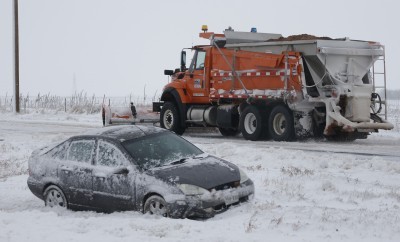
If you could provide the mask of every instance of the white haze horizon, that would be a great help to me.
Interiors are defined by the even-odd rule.
[[[348,1],[342,0],[321,2],[316,0],[273,2],[251,0],[247,1],[214,1],[206,0],[199,3],[177,0],[165,2],[151,0],[141,2],[122,0],[109,1],[105,0],[34,0],[19,0],[20,46],[20,93],[24,95],[50,94],[54,95],[69,96],[75,92],[86,91],[89,95],[126,96],[131,94],[138,96],[160,94],[163,87],[168,81],[168,77],[163,75],[163,69],[173,69],[179,67],[179,54],[182,48],[209,42],[198,37],[202,25],[207,24],[210,31],[219,32],[230,26],[238,31],[247,31],[256,26],[259,32],[279,33],[285,36],[304,33],[335,38],[347,37],[355,39],[378,41],[386,47],[387,89],[400,89],[400,74],[397,70],[398,62],[396,58],[400,51],[400,34],[395,27],[400,21],[398,11],[400,4],[395,1],[383,0],[378,3],[370,0],[362,1]],[[1,0],[0,8],[0,96],[13,95],[13,61],[12,0]]]

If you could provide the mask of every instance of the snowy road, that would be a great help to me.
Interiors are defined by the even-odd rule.
[[[16,116],[12,115],[0,116],[0,180],[0,241],[52,241],[56,238],[61,241],[166,241],[214,241],[394,241],[400,241],[400,134],[385,133],[373,135],[366,140],[360,140],[350,143],[335,143],[311,140],[302,142],[274,142],[270,141],[256,142],[246,141],[239,137],[230,139],[224,138],[214,133],[205,133],[188,132],[185,137],[207,152],[231,161],[244,169],[255,183],[256,189],[255,199],[206,221],[199,221],[176,219],[156,218],[136,212],[105,214],[90,212],[56,211],[44,207],[42,201],[32,195],[26,185],[27,160],[32,150],[57,140],[81,133],[89,129],[100,126],[98,116],[65,114],[45,116],[41,114],[36,116],[28,115]]]
[[[230,142],[240,146],[252,144],[251,146],[263,148],[263,147],[282,148],[293,150],[298,150],[317,153],[326,152],[330,153],[351,154],[362,156],[371,156],[384,157],[388,159],[400,162],[400,148],[398,139],[384,137],[378,138],[373,135],[369,139],[361,140],[357,140],[353,142],[331,142],[324,140],[317,140],[312,139],[304,141],[290,142],[258,141],[259,142],[246,141],[241,136],[225,138],[218,133],[202,133],[195,130],[185,133],[184,137],[193,142],[199,144],[211,144],[225,142]],[[0,121],[0,126],[2,129],[3,134],[11,134],[20,133],[41,135],[42,134],[62,134],[68,136],[77,135],[91,128],[98,128],[101,124],[83,123],[78,124],[64,123],[53,121],[42,122],[44,121],[20,120],[15,122],[4,121]]]
[[[298,150],[316,153],[325,153],[352,154],[360,156],[371,156],[384,157],[388,159],[400,162],[400,148],[398,139],[389,138],[389,137],[380,138],[373,135],[368,139],[362,140],[357,140],[353,142],[331,142],[324,140],[318,140],[312,139],[303,141],[289,142],[259,141],[257,142],[247,141],[240,137],[226,138],[217,133],[216,134],[210,133],[189,133],[184,136],[195,143],[208,144],[224,142],[231,142],[236,144],[239,146],[251,144],[253,146],[263,148],[261,147],[283,148],[293,150]]]
[[[88,125],[70,124],[51,123],[47,123],[28,121],[19,121],[15,122],[0,121],[1,133],[2,136],[12,136],[13,134],[22,135],[41,135],[56,134],[71,135],[69,136],[80,134],[78,133],[84,132],[93,126]]]

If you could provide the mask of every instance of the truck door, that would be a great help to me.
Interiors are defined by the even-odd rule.
[[[186,87],[189,94],[192,98],[192,103],[209,103],[209,93],[206,74],[209,70],[207,70],[208,66],[206,64],[206,51],[202,50],[196,50],[195,54],[194,54],[192,62],[189,68],[189,74],[186,78]]]

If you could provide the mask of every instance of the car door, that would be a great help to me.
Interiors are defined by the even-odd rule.
[[[59,164],[58,169],[59,178],[65,190],[68,201],[71,206],[86,207],[90,207],[93,199],[92,186],[92,174],[95,143],[95,139],[91,138],[86,139],[82,139],[72,140],[68,148],[65,159]]]
[[[134,205],[133,195],[134,193],[134,182],[135,172],[129,161],[123,151],[115,144],[108,140],[98,139],[95,163],[95,168],[93,172],[93,184],[94,200],[95,206],[103,210],[117,211],[132,210]]]

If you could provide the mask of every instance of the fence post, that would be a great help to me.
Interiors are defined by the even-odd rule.
[[[67,102],[65,97],[65,103],[64,105],[65,109],[65,113],[67,110]]]

